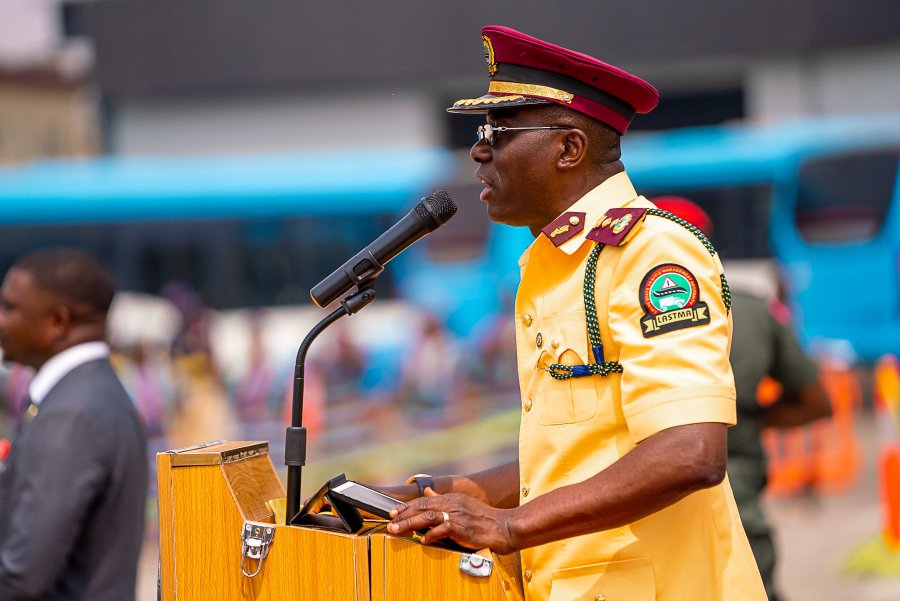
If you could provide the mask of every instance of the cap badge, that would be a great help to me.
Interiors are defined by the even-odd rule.
[[[497,68],[495,60],[495,55],[493,47],[489,37],[484,34],[482,36],[486,61],[488,65],[489,76],[493,76],[497,72]]]

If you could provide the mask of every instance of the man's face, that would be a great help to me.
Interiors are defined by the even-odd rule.
[[[37,287],[30,272],[14,269],[8,272],[0,289],[0,345],[3,351],[3,359],[38,368],[53,354],[53,341],[55,332],[53,313],[60,303],[58,297]]]
[[[470,151],[471,158],[479,165],[474,175],[486,185],[479,196],[487,204],[488,217],[494,222],[517,226],[528,226],[534,233],[558,216],[553,207],[557,172],[555,167],[560,147],[556,142],[560,139],[561,130],[529,130],[517,131],[495,132],[491,146],[484,140],[477,142]],[[528,108],[522,109],[489,111],[486,122],[493,127],[528,127],[557,125],[543,117],[541,109]]]

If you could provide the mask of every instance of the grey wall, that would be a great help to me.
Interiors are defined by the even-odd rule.
[[[755,0],[751,2],[715,2],[708,0],[630,0],[626,2],[579,0],[556,2],[518,0],[433,2],[418,0],[348,0],[313,2],[293,0],[121,0],[68,6],[70,29],[92,35],[98,48],[98,74],[103,91],[111,97],[138,97],[220,93],[224,91],[291,87],[320,89],[350,84],[381,86],[410,81],[438,84],[484,72],[479,32],[482,25],[496,23],[507,25],[627,67],[722,57],[767,57],[900,42],[900,4],[895,0]]]

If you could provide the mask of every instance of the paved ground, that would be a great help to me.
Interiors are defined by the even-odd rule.
[[[858,433],[864,449],[863,469],[856,485],[849,491],[835,496],[771,499],[766,502],[770,518],[777,527],[777,542],[780,554],[779,580],[784,601],[900,601],[900,574],[891,579],[858,579],[843,573],[841,567],[848,553],[858,544],[870,538],[880,530],[881,518],[875,464],[877,442],[872,420],[864,417],[857,422]],[[508,413],[480,420],[467,432],[455,431],[449,439],[467,441],[464,450],[480,468],[487,458],[508,455],[514,448],[516,416]],[[381,454],[385,465],[393,465],[403,474],[415,472],[402,464],[431,455],[435,464],[451,455],[459,445],[448,443],[448,433],[431,434],[406,444],[388,443],[362,454],[372,462],[373,453]],[[156,600],[156,579],[158,544],[157,538],[147,538],[141,562],[138,601]],[[362,465],[357,451],[324,459],[321,466],[311,465],[305,472],[304,481],[314,488],[313,482],[345,468],[350,475],[353,465]],[[462,469],[458,464],[443,464],[449,469]],[[484,431],[486,425],[491,427],[490,435]]]

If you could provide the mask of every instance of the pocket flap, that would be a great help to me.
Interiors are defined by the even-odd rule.
[[[558,570],[553,573],[549,601],[618,601],[622,600],[633,601],[654,601],[656,597],[655,592],[655,582],[652,565],[648,559],[635,559],[593,564]]]

